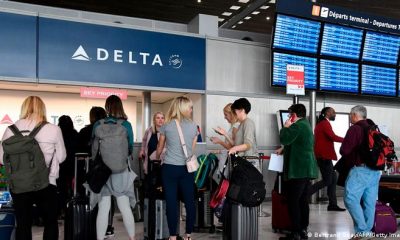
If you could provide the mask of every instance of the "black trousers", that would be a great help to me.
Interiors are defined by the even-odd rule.
[[[58,231],[58,223],[57,219],[58,201],[57,190],[56,186],[50,184],[49,186],[41,190],[32,192],[22,193],[16,194],[12,193],[13,202],[13,206],[15,210],[17,224],[16,233],[16,240],[32,240],[32,209],[33,203],[37,205],[41,214],[43,218],[44,226],[43,240],[57,240],[59,232]]]
[[[329,205],[332,206],[336,206],[337,204],[336,189],[337,178],[336,173],[333,167],[332,161],[327,159],[322,159],[318,158],[317,161],[322,176],[322,180],[319,181],[313,184],[310,188],[309,194],[310,196],[312,195],[321,189],[327,186],[327,190],[329,201]]]
[[[309,222],[309,211],[308,194],[308,190],[310,186],[310,179],[292,179],[285,182],[286,193],[287,197],[289,214],[292,222],[293,231],[296,232],[307,229]]]

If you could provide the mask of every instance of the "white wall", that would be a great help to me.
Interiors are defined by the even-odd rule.
[[[90,123],[89,118],[89,112],[92,106],[97,106],[104,107],[105,99],[93,99],[81,98],[80,94],[64,93],[59,93],[41,92],[0,90],[0,121],[6,114],[10,116],[13,122],[17,121],[19,119],[20,109],[23,102],[27,96],[34,95],[41,97],[46,106],[47,115],[47,119],[50,123],[57,124],[58,122],[58,118],[62,115],[69,115],[74,122],[74,128],[78,131],[86,125]],[[136,97],[128,97],[128,99],[123,101],[124,108],[129,120],[134,128],[136,125]],[[0,136],[3,136],[4,131],[9,124],[0,124]]]

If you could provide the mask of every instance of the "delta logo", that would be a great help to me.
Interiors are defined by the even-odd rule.
[[[112,61],[115,63],[123,63],[134,64],[147,65],[163,67],[167,61],[171,67],[175,69],[178,69],[182,67],[183,61],[179,55],[175,54],[171,55],[168,59],[165,60],[161,58],[160,53],[152,54],[148,52],[143,52],[125,51],[117,49],[111,50],[103,48],[96,48],[96,54],[95,58],[91,58],[87,52],[81,44],[72,55],[71,59],[79,61],[86,61],[86,62],[94,60],[97,61]]]
[[[11,119],[7,113],[0,121],[0,124],[5,124],[9,125],[14,123]]]
[[[312,10],[312,15],[315,16],[321,17],[328,18],[329,10],[329,8],[323,7],[321,7],[317,5],[313,5]]]

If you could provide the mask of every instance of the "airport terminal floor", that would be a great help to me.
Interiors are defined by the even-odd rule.
[[[349,239],[352,232],[353,234],[353,223],[348,212],[327,212],[327,204],[322,203],[320,204],[310,204],[310,216],[309,239],[312,240],[323,239],[336,240],[342,240]],[[285,236],[282,234],[274,233],[274,232],[271,226],[271,217],[259,217],[259,240],[270,240],[279,239],[280,236]],[[115,214],[114,218],[115,236],[111,239],[119,240],[128,239],[125,229],[123,225],[121,214]],[[201,240],[222,239],[222,233],[217,231],[216,233],[210,235],[207,231],[203,231],[199,233],[195,232],[192,236],[193,240]],[[136,240],[143,240],[143,223],[136,223]],[[33,227],[33,240],[42,240],[42,227]],[[370,239],[400,239],[400,230],[388,237],[376,237]],[[271,202],[270,201],[263,203],[263,212],[271,213]],[[61,220],[59,227],[60,233],[60,240],[63,240],[63,225]],[[181,229],[184,229],[185,222],[181,220]],[[338,199],[340,206],[344,206],[342,199]]]

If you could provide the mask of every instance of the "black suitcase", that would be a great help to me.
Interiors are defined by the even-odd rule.
[[[78,161],[85,161],[86,171],[87,172],[89,165],[89,158],[88,154],[77,153],[75,157],[75,174],[74,195],[71,200],[67,203],[67,207],[66,212],[64,223],[64,240],[96,240],[96,230],[95,225],[97,214],[97,208],[93,210],[90,209],[89,199],[88,194],[81,195],[77,194],[77,186],[79,182],[77,178],[77,171]]]
[[[215,231],[214,226],[214,216],[211,208],[209,204],[211,197],[210,191],[206,190],[198,190],[197,193],[195,204],[196,212],[196,217],[194,226],[196,231],[200,232],[203,228],[209,229],[209,232],[212,233]]]

